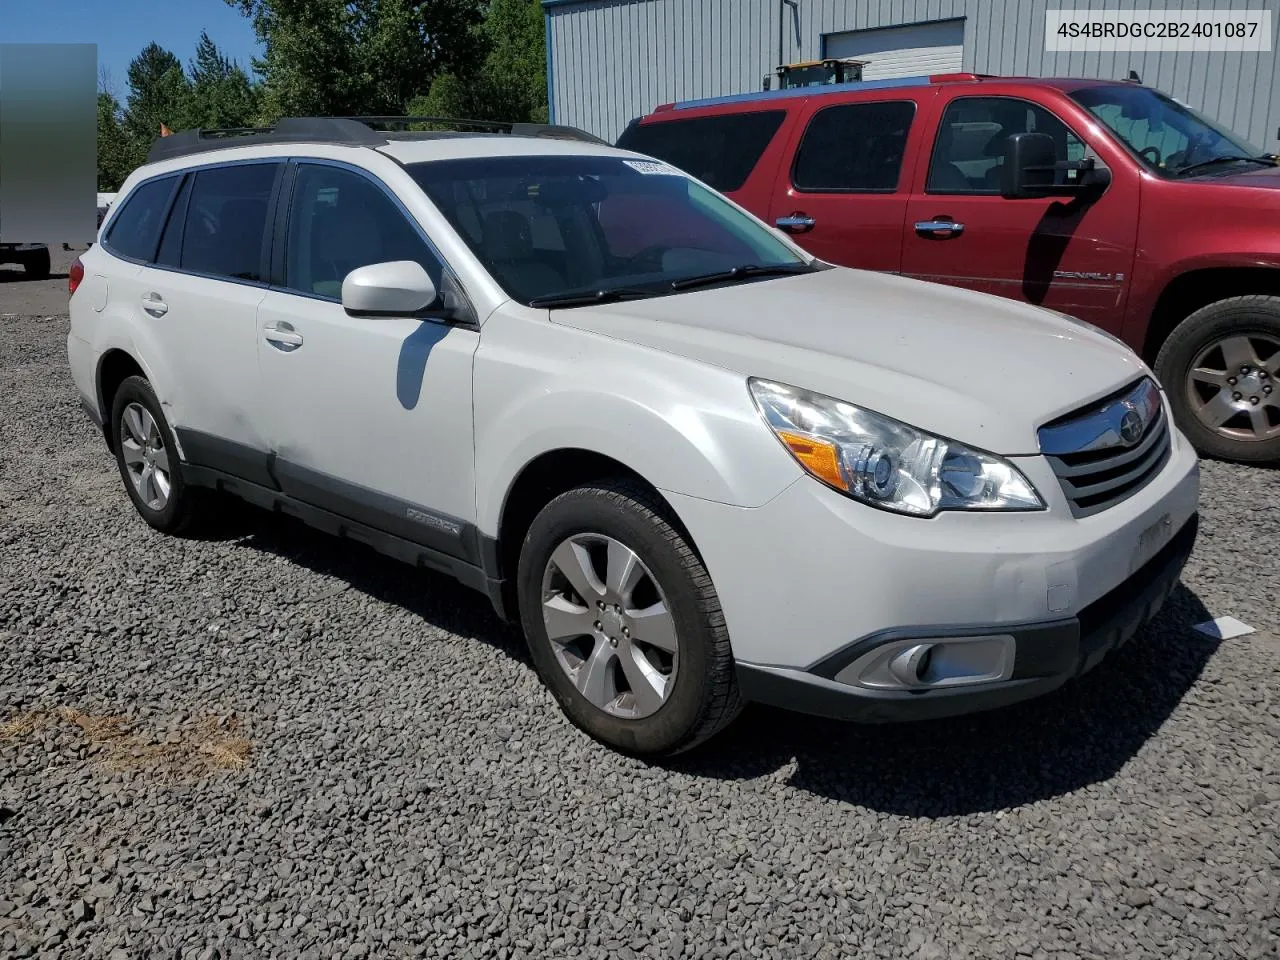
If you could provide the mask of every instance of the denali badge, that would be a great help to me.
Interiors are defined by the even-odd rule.
[[[1124,274],[1092,271],[1070,271],[1056,270],[1052,273],[1055,279],[1065,279],[1090,280],[1119,283],[1124,281]]]

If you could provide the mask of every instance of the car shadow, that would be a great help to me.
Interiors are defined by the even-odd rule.
[[[903,724],[865,725],[825,720],[751,704],[734,724],[698,749],[662,764],[669,771],[710,779],[746,782],[794,767],[786,780],[791,786],[833,800],[909,817],[942,817],[1010,808],[1065,794],[1113,777],[1157,732],[1195,682],[1219,645],[1189,628],[1213,617],[1191,589],[1179,584],[1153,622],[1090,673],[1037,700],[971,716]],[[230,501],[219,539],[277,555],[407,610],[436,627],[483,642],[526,665],[532,665],[520,630],[499,620],[486,598],[441,574],[416,569],[375,553],[369,548],[315,531],[295,520]]]
[[[0,283],[26,282],[37,283],[42,283],[48,280],[68,280],[68,273],[51,272],[47,277],[36,280],[26,275],[21,267],[11,269],[0,265]]]
[[[788,782],[795,787],[833,799],[903,816],[938,817],[1005,809],[1065,794],[1113,777],[1161,727],[1200,675],[1219,643],[1192,631],[1192,625],[1213,618],[1196,595],[1180,583],[1155,619],[1123,648],[1113,653],[1090,673],[1041,698],[1005,708],[964,717],[891,725],[861,725],[814,719],[763,707],[749,707],[737,724],[702,750],[670,766],[686,773],[739,781],[767,775],[794,763]]]

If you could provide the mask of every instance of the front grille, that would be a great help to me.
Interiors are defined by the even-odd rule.
[[[1041,450],[1057,476],[1074,516],[1081,517],[1100,512],[1132,496],[1153,479],[1170,458],[1171,436],[1159,389],[1150,379],[1145,379],[1105,399],[1042,427],[1039,432]],[[1141,421],[1139,430],[1134,422],[1134,413]]]

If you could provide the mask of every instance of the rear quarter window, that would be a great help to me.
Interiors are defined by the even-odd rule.
[[[145,182],[131,192],[113,221],[105,238],[107,248],[118,255],[137,260],[150,261],[155,255],[170,198],[178,179],[177,174]]]
[[[736,191],[743,186],[785,119],[784,109],[636,124],[626,130],[618,142],[619,147],[656,157],[686,172],[722,192]]]

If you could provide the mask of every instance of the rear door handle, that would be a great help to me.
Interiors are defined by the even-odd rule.
[[[775,222],[776,227],[790,233],[807,233],[816,226],[816,219],[802,213],[793,213],[793,214],[777,218]]]
[[[168,307],[162,297],[157,292],[149,292],[141,298],[142,306],[145,312],[154,317],[160,317],[167,313]]]
[[[264,328],[263,336],[266,341],[281,350],[288,351],[295,349],[303,344],[303,338],[290,324],[282,322]]]
[[[960,236],[964,231],[965,227],[963,223],[945,219],[936,219],[916,222],[914,229],[919,234],[932,236],[941,239],[948,239]]]

